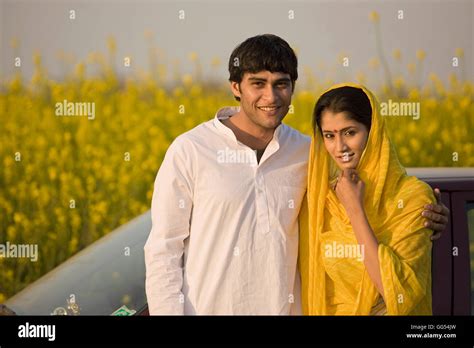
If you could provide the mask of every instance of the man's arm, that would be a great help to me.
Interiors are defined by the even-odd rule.
[[[146,292],[150,315],[178,314],[184,314],[184,296],[182,292],[183,280],[183,266],[184,240],[189,236],[192,207],[193,181],[190,154],[190,150],[185,147],[186,142],[179,138],[170,145],[155,180],[151,211],[152,223],[152,229],[144,248],[146,271]]]
[[[435,233],[431,238],[432,241],[439,239],[446,228],[449,220],[450,210],[441,202],[441,193],[439,189],[435,187],[434,194],[438,204],[432,204],[424,206],[425,210],[421,214],[428,220],[424,222],[424,226],[434,231]]]

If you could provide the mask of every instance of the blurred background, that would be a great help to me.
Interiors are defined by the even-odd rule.
[[[208,1],[16,1],[0,0],[0,243],[39,244],[38,262],[20,258],[0,258],[0,303],[94,241],[149,209],[155,176],[168,146],[176,136],[213,117],[218,108],[236,104],[228,87],[227,61],[233,48],[247,38],[258,34],[273,33],[287,40],[298,54],[300,74],[293,99],[293,110],[284,122],[310,135],[312,109],[318,96],[333,83],[354,80],[372,89],[380,102],[414,102],[420,105],[420,117],[387,117],[389,131],[403,165],[410,167],[474,167],[473,1]],[[96,117],[57,117],[55,104],[63,101],[94,104]]]

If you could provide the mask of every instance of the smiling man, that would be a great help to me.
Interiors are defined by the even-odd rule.
[[[146,288],[150,314],[281,314],[300,313],[297,267],[298,239],[298,215],[306,189],[307,179],[307,166],[310,138],[281,122],[288,112],[297,77],[297,58],[287,42],[275,35],[266,34],[249,38],[234,49],[229,60],[229,69],[231,90],[241,107],[226,107],[218,111],[214,118],[179,136],[170,146],[156,178],[152,204],[152,230],[145,246]],[[443,219],[443,216],[435,214],[433,219]],[[440,224],[437,230],[445,227]]]

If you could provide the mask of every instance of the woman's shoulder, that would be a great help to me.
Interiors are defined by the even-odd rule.
[[[398,207],[404,207],[406,212],[422,209],[424,205],[436,202],[433,192],[432,188],[428,184],[414,176],[406,175],[399,180],[396,191],[394,197],[396,199]]]
[[[423,196],[431,200],[435,200],[434,199],[433,189],[425,182],[421,180],[414,176],[410,176],[406,175],[403,179],[400,189],[407,192],[420,197]]]

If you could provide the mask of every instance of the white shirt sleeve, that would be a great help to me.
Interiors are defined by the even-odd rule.
[[[184,314],[183,273],[184,240],[189,237],[192,208],[193,185],[192,154],[192,148],[179,137],[170,145],[155,180],[151,212],[152,228],[144,248],[146,272],[146,292],[150,315]]]
[[[294,315],[299,316],[303,315],[302,311],[301,294],[301,279],[300,275],[299,268],[297,267],[295,275],[295,281],[293,291],[294,297],[294,301],[291,305],[290,310],[290,315]]]

